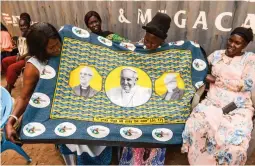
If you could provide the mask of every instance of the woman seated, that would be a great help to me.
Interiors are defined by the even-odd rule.
[[[39,22],[32,25],[29,29],[27,35],[27,44],[30,55],[35,55],[27,61],[24,73],[24,80],[23,87],[21,92],[21,96],[18,98],[17,103],[5,126],[7,138],[11,141],[15,143],[15,139],[18,138],[15,130],[13,126],[20,116],[24,113],[27,106],[37,84],[41,74],[43,74],[44,69],[47,64],[49,59],[60,54],[62,45],[61,43],[61,39],[57,31],[51,24]],[[103,146],[93,146],[93,147],[85,145],[62,145],[60,150],[64,155],[69,154],[74,154],[67,147],[75,148],[81,151],[85,150],[89,153],[82,153],[82,155],[77,156],[77,164],[80,165],[89,164],[93,165],[102,164],[109,164],[111,160],[111,148],[106,148]]]
[[[10,33],[9,33],[7,28],[4,26],[2,22],[1,23],[1,38],[0,42],[1,50],[1,61],[5,58],[9,56],[12,56],[17,54],[17,48],[16,50],[13,40],[12,42],[12,37]],[[5,73],[2,71],[1,69],[1,73]]]
[[[90,11],[85,15],[84,20],[84,21],[86,25],[91,31],[92,32],[98,35],[106,38],[113,41],[114,42],[128,42],[130,41],[120,36],[119,35],[109,31],[103,31],[101,27],[102,21],[100,16],[97,12],[93,11]]]
[[[27,42],[29,53],[34,56],[27,61],[24,72],[24,80],[22,89],[19,97],[11,115],[10,115],[5,127],[6,131],[6,136],[10,141],[15,143],[15,139],[18,138],[15,130],[13,126],[18,119],[24,113],[27,106],[34,90],[43,71],[47,63],[48,59],[54,56],[59,56],[61,49],[61,39],[59,35],[57,30],[51,25],[47,23],[37,23],[32,25],[28,31],[27,36]]]
[[[144,45],[147,50],[151,50],[151,51],[155,50],[165,43],[165,39],[167,38],[167,34],[170,27],[171,19],[167,14],[161,13],[157,13],[147,25],[142,27],[146,32],[146,33],[143,39],[139,41],[140,43]],[[164,165],[165,158],[166,148],[138,148],[124,147],[122,153],[122,155],[120,161],[120,165]]]
[[[227,42],[226,50],[219,50],[209,55],[208,60],[209,63],[212,67],[211,75],[207,75],[207,81],[210,82],[210,87],[206,97],[193,111],[187,121],[183,135],[183,141],[182,152],[188,152],[188,160],[191,165],[244,165],[247,158],[247,151],[251,137],[251,133],[253,126],[252,118],[254,114],[254,109],[252,106],[251,95],[251,91],[254,87],[255,79],[255,53],[247,52],[242,51],[253,39],[253,34],[252,29],[248,29],[243,27],[238,27],[232,32],[230,37]]]
[[[20,15],[19,26],[19,27],[21,31],[21,37],[19,37],[17,42],[18,50],[19,51],[18,55],[6,57],[6,58],[2,60],[2,69],[3,73],[6,73],[6,78],[7,84],[6,88],[9,92],[11,95],[11,92],[17,79],[20,74],[22,70],[25,66],[26,61],[25,61],[28,55],[28,51],[26,41],[26,34],[30,26],[31,21],[30,17],[27,13],[23,13]]]

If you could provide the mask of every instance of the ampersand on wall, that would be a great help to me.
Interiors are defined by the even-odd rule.
[[[119,10],[119,14],[120,14],[118,18],[119,22],[124,23],[122,22],[127,23],[132,23],[130,21],[125,18],[124,14],[124,10],[121,8]]]

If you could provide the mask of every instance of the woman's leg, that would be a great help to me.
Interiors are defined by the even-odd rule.
[[[149,148],[151,149],[146,148],[144,157],[144,161],[142,165],[164,165],[165,158],[166,148]],[[145,157],[146,153],[148,153],[147,156],[146,155]]]
[[[217,143],[215,139],[215,135],[219,124],[220,124],[222,115],[222,111],[219,109],[215,107],[210,106],[206,106],[202,104],[199,104],[193,111],[192,113],[186,122],[185,127],[185,128],[182,135],[183,139],[182,153],[183,152],[187,152],[188,154],[188,159],[190,164],[193,165],[215,165],[216,163],[214,156],[215,150],[216,152]],[[213,118],[217,116],[217,119]]]
[[[119,164],[122,165],[164,165],[166,148],[136,148],[124,147],[123,150],[121,159]]]
[[[13,64],[12,64],[7,68],[6,77],[7,85],[7,89],[9,92],[10,94],[12,90],[17,79],[21,72],[23,67],[25,67],[25,61],[23,60],[21,60],[17,62]]]
[[[5,51],[1,51],[1,61],[7,57],[11,56],[12,55],[11,52]]]
[[[1,66],[1,72],[5,74],[7,70],[10,65],[16,62],[16,56],[12,56],[4,58],[1,62],[2,63]]]
[[[124,147],[122,153],[122,154],[119,165],[142,165],[143,161],[144,151],[145,153],[145,148],[136,148],[128,147]]]
[[[232,112],[224,116],[218,107],[201,105],[200,104],[201,108],[195,108],[189,118],[186,122],[185,129],[182,135],[183,141],[182,152],[188,152],[188,160],[191,165],[233,165],[243,165],[246,161],[246,151],[247,151],[250,139],[250,134],[252,130],[252,118],[251,118],[253,114],[251,110],[239,108]]]

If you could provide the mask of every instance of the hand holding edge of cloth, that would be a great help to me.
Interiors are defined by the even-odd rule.
[[[206,79],[207,82],[211,83],[215,83],[216,79],[216,77],[211,74],[207,74]]]

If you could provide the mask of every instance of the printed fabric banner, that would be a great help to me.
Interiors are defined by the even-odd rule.
[[[25,142],[59,142],[68,143],[75,140],[75,143],[96,139],[113,142],[113,141],[136,142],[149,142],[169,144],[176,144],[181,142],[181,134],[184,124],[190,113],[191,109],[190,104],[196,90],[205,83],[203,82],[208,70],[207,64],[198,44],[191,41],[181,41],[165,43],[155,50],[151,51],[146,49],[143,43],[137,43],[113,42],[106,38],[98,36],[83,29],[71,25],[67,25],[61,28],[59,32],[61,36],[63,45],[61,55],[50,59],[41,76],[37,86],[31,98],[22,121],[22,128],[21,139]]]

